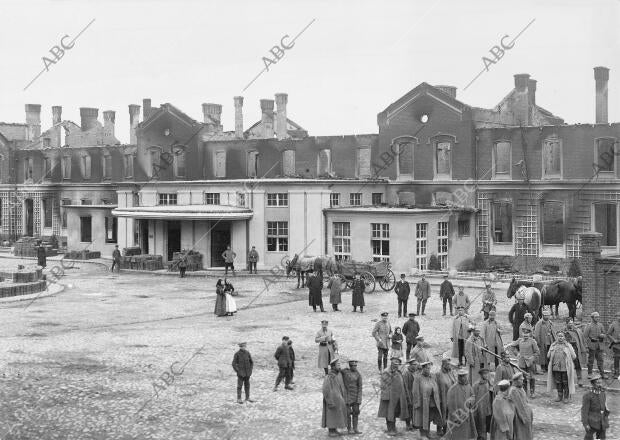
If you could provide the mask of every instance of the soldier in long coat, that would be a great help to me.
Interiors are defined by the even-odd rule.
[[[525,330],[523,338],[519,338],[518,340],[511,343],[507,346],[518,348],[518,367],[527,373],[529,378],[530,392],[530,397],[534,397],[535,389],[535,381],[534,374],[536,370],[536,365],[540,352],[537,343],[530,335],[529,331]],[[524,387],[527,392],[527,377]]]
[[[475,407],[474,414],[478,440],[486,440],[487,432],[490,432],[492,415],[493,388],[489,380],[489,371],[486,367],[479,370],[480,379],[473,386],[474,395],[476,404]]]
[[[362,400],[363,383],[361,375],[357,368],[357,360],[349,360],[349,368],[342,369],[341,371],[346,391],[347,421],[347,430],[348,434],[354,434],[358,435],[363,433],[358,428],[358,420],[360,412],[360,407]]]
[[[479,370],[485,367],[486,361],[486,355],[481,348],[485,345],[484,341],[480,335],[480,329],[474,325],[472,333],[465,343],[465,354],[470,371],[470,381],[473,382],[478,375]]]
[[[337,349],[336,343],[333,337],[333,332],[328,327],[328,320],[322,320],[321,323],[322,327],[317,333],[315,337],[315,343],[319,344],[318,363],[318,368],[323,368],[326,374],[328,374],[328,366],[335,357],[335,352]]]
[[[563,332],[557,332],[558,340],[549,347],[548,356],[549,365],[547,379],[547,392],[551,393],[553,389],[558,389],[558,397],[556,401],[564,400],[564,404],[569,402],[569,398],[575,394],[575,380],[574,361],[576,355],[571,345],[565,339]]]
[[[452,325],[452,332],[451,336],[452,346],[452,351],[451,356],[458,359],[459,365],[465,365],[465,342],[469,336],[468,331],[470,323],[469,317],[465,313],[464,307],[457,307],[457,315],[454,319]]]
[[[407,431],[412,431],[415,429],[413,423],[413,389],[414,383],[417,377],[419,377],[419,364],[415,359],[411,359],[406,362],[406,366],[402,369],[402,373],[404,385],[407,397],[408,413],[408,417],[406,420]]]
[[[572,318],[567,318],[566,323],[566,327],[564,331],[567,342],[569,342],[575,351],[576,357],[574,361],[574,366],[578,383],[581,387],[582,373],[582,368],[586,367],[587,363],[587,354],[588,356],[587,346],[582,331],[577,327],[576,327]]]
[[[381,386],[380,401],[378,413],[378,417],[386,419],[388,434],[392,436],[397,435],[396,422],[396,418],[406,421],[409,417],[406,392],[405,390],[403,377],[400,368],[402,362],[400,358],[391,358],[391,368],[383,371],[381,377]]]
[[[543,318],[535,324],[533,335],[538,345],[540,352],[540,358],[539,360],[542,370],[546,372],[547,368],[547,352],[552,343],[556,340],[556,333],[553,324],[550,320],[550,311],[545,309],[543,312]]]
[[[528,404],[527,394],[523,387],[524,383],[523,373],[518,372],[513,376],[512,385],[509,390],[508,396],[515,406],[515,417],[513,427],[515,438],[519,440],[533,440],[533,412],[531,408]]]
[[[307,281],[307,285],[309,289],[309,304],[313,309],[315,313],[318,305],[321,312],[325,312],[323,304],[322,296],[323,280],[321,276],[317,274],[309,273]]]
[[[457,383],[457,377],[452,367],[450,356],[442,356],[442,363],[440,371],[435,374],[435,379],[437,383],[439,394],[440,408],[443,419],[443,424],[439,432],[442,435],[446,433],[447,423],[447,395],[448,391],[453,385]]]
[[[430,372],[432,362],[425,362],[420,364],[422,368],[421,374],[416,379],[413,384],[412,394],[413,400],[413,425],[420,428],[421,437],[428,436],[430,429],[430,423],[432,422],[436,425],[438,429],[443,425],[439,391],[436,381]]]
[[[359,274],[355,274],[352,287],[352,300],[353,312],[356,312],[358,306],[360,308],[360,312],[363,313],[363,309],[365,305],[365,301],[364,296],[365,285]]]
[[[591,377],[594,363],[594,359],[596,359],[599,373],[605,379],[603,356],[603,352],[604,348],[603,343],[605,339],[605,332],[603,324],[598,322],[600,314],[596,311],[591,313],[591,322],[586,325],[583,331],[584,337],[588,346],[588,376]]]
[[[330,278],[328,283],[328,287],[330,290],[330,304],[332,304],[333,311],[341,311],[338,309],[338,305],[342,302],[341,298],[342,286],[342,282],[339,276],[335,275]]]
[[[505,380],[511,381],[516,369],[511,365],[510,360],[509,354],[505,351],[501,353],[501,361],[499,366],[495,369],[494,391],[497,396],[498,392],[498,386],[500,381]]]
[[[325,377],[322,388],[323,400],[322,423],[322,428],[328,428],[329,437],[335,437],[343,435],[338,430],[338,428],[345,428],[347,424],[346,390],[340,370],[340,364],[338,359],[333,359],[330,364],[331,368],[329,372]]]
[[[40,243],[39,244],[37,250],[38,265],[44,268],[46,267],[46,250],[44,246]]]
[[[604,389],[601,386],[601,376],[597,375],[591,378],[592,388],[584,394],[582,402],[581,415],[582,423],[586,432],[585,440],[590,440],[594,438],[594,434],[597,434],[597,438],[603,439],[606,437],[605,432],[609,425],[609,411],[606,406],[606,397]]]
[[[514,434],[515,407],[513,402],[508,397],[508,391],[510,387],[510,381],[503,379],[498,384],[498,392],[493,402],[493,419],[491,425],[491,440],[510,440],[515,439]]]
[[[470,408],[474,398],[473,388],[469,383],[468,374],[468,370],[463,368],[458,371],[458,382],[449,389],[447,396],[448,403],[447,408],[448,419],[446,436],[442,437],[446,440],[475,440],[477,437],[474,415]]]
[[[489,312],[488,320],[484,321],[481,327],[481,336],[485,343],[485,347],[492,353],[500,356],[503,351],[503,343],[501,335],[501,328],[495,317],[497,313],[493,310]],[[489,353],[485,352],[486,364],[491,371],[494,371],[499,364],[498,358]]]

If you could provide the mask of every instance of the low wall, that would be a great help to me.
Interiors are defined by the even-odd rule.
[[[41,292],[47,289],[46,277],[43,275],[41,266],[30,266],[14,271],[4,271],[0,272],[0,277],[4,278],[0,285],[0,298],[31,294]]]
[[[47,284],[46,280],[39,280],[39,281],[28,283],[13,284],[5,285],[5,283],[0,283],[0,298],[31,294],[41,292],[46,290]]]

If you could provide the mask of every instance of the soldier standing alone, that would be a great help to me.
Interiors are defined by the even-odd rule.
[[[404,273],[400,275],[400,280],[396,284],[394,290],[397,296],[398,302],[398,316],[399,318],[403,317],[407,315],[407,306],[408,300],[410,293],[410,288],[409,284],[405,279],[405,275]]]
[[[453,304],[452,299],[455,294],[454,288],[452,284],[447,277],[450,277],[446,274],[442,283],[440,287],[440,297],[442,301],[443,305],[443,315],[441,316],[446,316],[446,305],[448,302],[450,311],[450,316],[453,316]]]
[[[421,279],[417,284],[415,296],[417,297],[417,315],[420,315],[420,308],[421,310],[421,315],[424,316],[425,314],[425,309],[427,301],[430,296],[430,285],[428,281],[427,282],[423,273]]]
[[[245,403],[241,398],[242,394],[241,393],[243,387],[245,390],[245,402],[255,402],[250,397],[250,378],[252,374],[253,366],[253,361],[251,355],[247,349],[247,342],[238,343],[239,349],[233,357],[232,366],[237,375],[238,380],[237,385],[237,403],[241,404]]]
[[[348,434],[355,435],[363,434],[358,430],[358,420],[360,412],[360,405],[362,401],[362,386],[363,386],[361,374],[357,369],[357,360],[349,360],[349,368],[342,369],[341,372],[346,390],[347,422],[347,428]]]

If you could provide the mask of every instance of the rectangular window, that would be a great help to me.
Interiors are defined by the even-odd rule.
[[[244,193],[237,193],[237,206],[240,207],[247,207],[246,204],[246,194]]]
[[[61,211],[62,211],[62,228],[66,228],[67,226],[67,208],[64,208],[64,206],[71,205],[71,200],[69,199],[62,199],[61,203],[63,207]]]
[[[205,204],[210,205],[220,205],[220,193],[205,193]]]
[[[448,266],[448,236],[449,238],[448,229],[448,222],[442,221],[438,222],[437,229],[437,255],[441,270],[446,270]]]
[[[397,144],[398,149],[395,149],[398,155],[398,175],[400,176],[413,177],[414,164],[413,162],[414,158],[413,154],[414,144],[411,142],[402,142]]]
[[[362,193],[350,193],[350,205],[353,206],[361,206],[362,202]]]
[[[338,207],[340,204],[340,193],[331,193],[330,196],[330,207]]]
[[[162,167],[160,163],[161,156],[160,155],[160,150],[155,148],[150,150],[149,154],[150,162],[150,170],[151,172],[149,176],[156,179],[160,177],[161,170],[166,167]]]
[[[24,179],[29,179],[33,178],[33,158],[26,158],[24,161]]]
[[[601,246],[613,247],[617,246],[617,205],[610,203],[596,203],[594,206],[594,215],[595,231],[600,233],[603,235],[601,243]]]
[[[351,237],[350,222],[333,222],[333,237],[332,239],[333,243],[334,258],[339,261],[344,260],[351,260]]]
[[[510,142],[498,142],[494,144],[493,156],[494,164],[494,173],[496,177],[503,177],[505,178],[510,176],[511,168],[511,146]]]
[[[81,205],[92,205],[92,200],[90,199],[81,199]]]
[[[47,228],[51,228],[52,226],[52,218],[53,204],[53,200],[51,199],[43,199],[42,201],[43,205],[44,227]]]
[[[543,177],[561,177],[561,143],[559,139],[552,138],[554,139],[548,139],[543,142],[542,151],[543,173]]]
[[[124,156],[124,174],[125,178],[131,178],[133,177],[134,167],[134,160],[133,162],[134,156],[131,154],[127,154],[125,155]]]
[[[258,173],[258,152],[256,151],[251,151],[247,152],[247,167],[246,174],[247,172],[247,177],[257,177]]]
[[[159,205],[176,205],[177,203],[177,194],[171,193],[159,193]]]
[[[282,157],[283,163],[283,176],[292,176],[296,174],[295,157],[295,150],[286,150],[282,152],[283,158]]]
[[[371,223],[371,246],[373,261],[376,262],[384,261],[389,262],[390,247],[389,244],[389,224],[375,223]]]
[[[216,151],[215,154],[215,162],[214,160],[215,167],[215,171],[214,173],[216,178],[222,178],[226,177],[226,151]]]
[[[174,150],[173,163],[175,177],[182,178],[186,177],[186,154],[183,148]]]
[[[117,218],[112,216],[108,218],[106,215],[105,219],[106,241],[106,243],[117,243]]]
[[[288,252],[288,221],[267,221],[267,251],[274,252]]]
[[[288,206],[288,193],[268,193],[267,196],[267,206],[274,206],[283,207]]]
[[[63,156],[62,159],[62,173],[63,179],[70,179],[71,177],[71,156]]]
[[[547,201],[542,204],[542,214],[541,218],[542,224],[542,244],[551,245],[562,245],[564,242],[564,206],[562,202],[554,201]]]
[[[383,193],[372,193],[372,205],[381,205],[383,202]]]
[[[615,150],[615,139],[611,138],[602,138],[596,140],[596,151],[597,155],[598,171],[602,172],[606,172],[615,173],[615,159],[616,155]]]
[[[112,156],[109,154],[105,154],[103,157],[103,168],[102,170],[104,179],[111,179],[112,175]]]
[[[356,152],[356,174],[358,178],[367,178],[371,177],[371,157],[371,152],[370,148],[358,148]]]
[[[492,206],[493,237],[494,243],[512,243],[513,239],[512,228],[512,204],[508,202],[493,202]]]
[[[81,159],[82,177],[85,179],[90,179],[91,177],[91,159],[90,155],[86,154],[82,154]]]
[[[102,198],[101,200],[101,204],[103,205],[107,205],[111,204],[111,200],[106,198]]]
[[[451,174],[451,142],[438,142],[436,146],[436,177],[445,177],[449,178]]]
[[[91,218],[90,216],[86,216],[84,217],[80,217],[80,230],[81,242],[92,242],[91,222]]]
[[[416,268],[420,270],[427,270],[427,235],[428,223],[416,223]]]
[[[318,176],[323,176],[332,173],[331,154],[331,150],[327,149],[322,149],[319,153],[318,157],[317,172]]]
[[[52,177],[52,161],[51,157],[44,157],[43,165],[44,167],[43,173],[44,177],[44,179],[51,179]]]
[[[463,214],[459,216],[458,221],[458,233],[459,237],[468,236],[470,235],[470,215],[468,214]]]

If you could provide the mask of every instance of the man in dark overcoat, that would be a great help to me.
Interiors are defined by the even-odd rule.
[[[386,423],[389,437],[398,435],[396,424],[396,418],[406,421],[409,417],[407,398],[402,374],[400,370],[402,360],[394,356],[391,360],[391,365],[390,369],[385,369],[381,375],[381,386],[380,403],[378,413],[378,417],[386,419]]]
[[[46,250],[44,246],[43,246],[41,242],[39,242],[39,244],[37,248],[37,251],[38,265],[44,268],[46,267]]]
[[[609,426],[609,411],[606,406],[606,397],[604,388],[601,385],[601,375],[597,374],[591,378],[592,388],[584,394],[582,401],[581,416],[582,423],[586,432],[584,440],[592,440],[595,433],[597,438],[602,439],[606,439],[606,430]]]
[[[233,357],[232,366],[237,375],[238,380],[237,383],[237,403],[243,404],[244,402],[241,397],[242,388],[245,388],[245,402],[255,402],[250,399],[250,378],[252,374],[253,366],[253,361],[251,355],[247,349],[247,342],[238,343],[239,349]]]
[[[341,371],[346,391],[347,419],[347,428],[348,434],[355,435],[363,434],[358,428],[358,420],[360,412],[360,407],[362,400],[362,393],[363,383],[361,374],[357,368],[357,360],[349,360],[349,368],[342,369]]]
[[[345,428],[347,424],[346,390],[341,372],[340,362],[338,358],[334,358],[330,364],[330,372],[325,376],[322,389],[323,398],[322,421],[322,427],[327,428],[329,437],[338,437],[342,435],[338,430],[340,428]]]
[[[314,312],[318,311],[317,310],[317,306],[319,306],[321,312],[325,312],[323,304],[322,296],[323,280],[321,276],[311,271],[308,274],[307,285],[309,289],[309,305],[312,306]]]
[[[352,287],[352,300],[353,312],[356,312],[358,306],[360,308],[360,312],[363,313],[363,309],[365,305],[365,301],[364,296],[365,285],[359,274],[355,274]]]
[[[278,347],[276,351],[274,356],[278,363],[279,373],[277,377],[273,391],[277,391],[278,387],[282,380],[286,381],[285,382],[285,389],[289,390],[293,390],[293,387],[290,386],[290,369],[292,366],[291,352],[288,344],[289,338],[288,336],[283,336],[282,342]]]
[[[400,275],[400,280],[396,284],[394,290],[397,296],[398,304],[398,316],[399,318],[403,317],[407,315],[407,306],[408,300],[410,293],[410,285],[406,280],[404,273]]]
[[[453,285],[449,280],[449,276],[447,273],[444,277],[444,280],[440,286],[440,290],[439,294],[443,304],[443,316],[446,316],[446,305],[449,304],[450,316],[453,316],[453,304],[452,299],[455,293]]]

